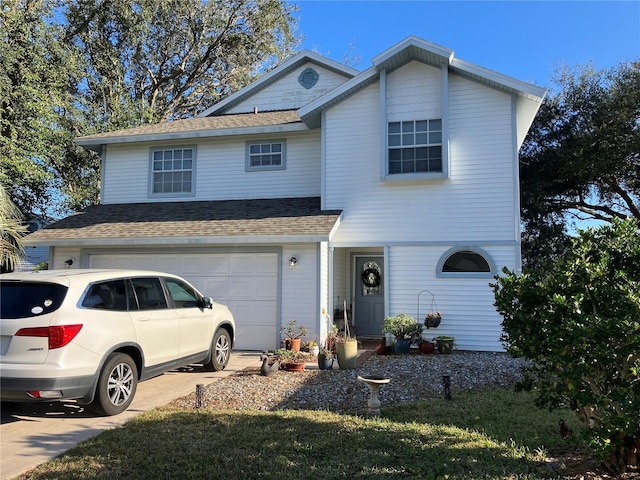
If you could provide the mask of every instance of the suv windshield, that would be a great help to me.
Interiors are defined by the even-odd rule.
[[[31,317],[50,313],[58,309],[61,305],[67,292],[67,287],[59,284],[52,283],[20,282],[2,281],[0,284],[0,318],[5,319],[13,319]]]

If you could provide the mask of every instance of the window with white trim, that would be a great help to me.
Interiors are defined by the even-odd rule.
[[[179,148],[164,148],[152,149],[151,154],[152,183],[151,194],[191,194],[194,192],[193,187],[193,177],[195,162],[195,148],[191,147],[183,147]]]
[[[472,246],[466,247],[454,247],[450,249],[441,256],[436,267],[436,274],[438,277],[461,278],[492,278],[496,271],[496,268],[490,255],[478,247]]]
[[[285,149],[286,145],[284,140],[261,142],[247,142],[246,153],[246,170],[270,170],[285,169]]]
[[[416,120],[393,122],[388,123],[388,175],[429,172],[443,172],[442,145],[442,119],[437,119]]]

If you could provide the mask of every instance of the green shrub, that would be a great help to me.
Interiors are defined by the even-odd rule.
[[[511,354],[533,360],[531,370],[532,385],[538,392],[537,405],[552,408],[569,405],[590,428],[593,445],[599,449],[606,464],[618,471],[640,460],[637,448],[640,443],[640,243],[639,222],[627,219],[600,228],[580,232],[563,257],[519,276],[506,269],[493,286],[497,309],[503,317],[503,343]]]

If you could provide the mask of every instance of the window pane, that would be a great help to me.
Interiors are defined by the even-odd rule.
[[[265,144],[261,145],[261,152],[264,153],[269,153],[271,150],[271,146],[268,144]]]
[[[428,143],[427,138],[427,133],[417,133],[416,136],[416,144],[419,145],[425,145]]]
[[[192,160],[183,160],[183,169],[187,170],[191,170],[192,168]]]
[[[480,254],[470,251],[462,251],[452,254],[445,262],[442,271],[445,272],[490,272],[490,268],[488,263]]]
[[[416,121],[416,132],[426,132],[427,130],[427,121],[425,120],[419,120],[421,121]]]
[[[161,151],[155,151],[153,155],[153,159],[156,160],[162,160],[163,156],[163,152]]]
[[[401,159],[402,150],[400,149],[393,149],[389,151],[389,160],[392,161],[397,161]]]
[[[400,135],[389,135],[389,140],[388,142],[389,146],[393,147],[394,146],[400,146],[401,144],[401,139]]]
[[[154,161],[153,164],[153,169],[154,171],[158,171],[162,170],[162,162],[160,161]]]
[[[401,173],[401,166],[400,162],[390,162],[389,167],[389,173],[392,174],[396,174]]]
[[[173,163],[173,168],[174,170],[178,170],[182,169],[182,161],[180,160],[174,160]]]
[[[429,143],[432,144],[442,143],[442,133],[440,132],[433,132],[429,134]]]
[[[405,160],[413,160],[415,157],[415,149],[403,149],[402,152],[402,159]]]
[[[191,149],[187,149],[183,150],[183,158],[186,159],[192,159],[193,157],[193,150]]]
[[[432,131],[438,130],[442,130],[442,123],[441,119],[436,119],[432,120],[429,120],[429,130]]]
[[[430,171],[435,171],[437,172],[442,171],[442,160],[440,159],[430,159],[429,162],[429,167]]]
[[[260,153],[260,145],[250,145],[250,154],[256,154]]]
[[[428,155],[430,159],[441,159],[442,155],[442,147],[438,146],[433,146],[435,147],[428,147]]]
[[[282,151],[282,144],[273,144],[272,147],[272,152],[274,152],[278,153]]]
[[[420,160],[429,158],[428,157],[428,150],[426,147],[416,148],[415,151],[415,158]]]
[[[172,161],[164,161],[163,164],[163,170],[171,170],[172,166]]]
[[[411,132],[411,134],[403,134],[402,137],[402,142],[403,146],[406,145],[410,145],[408,146],[414,145],[414,136]]]
[[[425,172],[429,171],[429,165],[427,160],[417,160],[416,163],[416,171],[419,172]]]
[[[172,160],[173,158],[173,151],[167,150],[168,151],[164,151],[164,159],[167,160]]]
[[[404,121],[406,122],[402,122],[402,132],[404,133],[413,132],[414,130],[414,122],[412,121]]]
[[[281,165],[281,155],[273,155],[272,158],[272,165]]]
[[[414,162],[412,161],[403,161],[402,164],[402,169],[403,173],[412,173],[415,171],[414,168]]]
[[[182,159],[183,153],[183,151],[181,150],[175,150],[174,153],[174,160],[177,159]]]
[[[390,122],[388,126],[388,133],[391,134],[395,134],[400,133],[400,122]]]
[[[260,166],[260,158],[258,157],[252,157],[250,161],[250,165],[253,167]]]

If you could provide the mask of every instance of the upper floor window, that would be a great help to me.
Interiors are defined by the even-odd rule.
[[[389,175],[428,172],[443,172],[442,145],[442,119],[432,119],[430,120],[414,120],[388,123],[388,171]]]
[[[152,157],[152,194],[192,194],[195,162],[195,147],[182,147],[180,148],[170,148],[152,149],[151,155]]]
[[[262,170],[285,169],[285,149],[286,145],[284,140],[264,142],[247,142],[246,165],[247,170]]]

